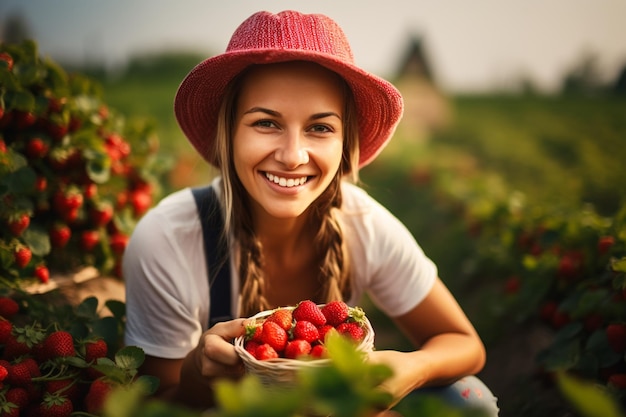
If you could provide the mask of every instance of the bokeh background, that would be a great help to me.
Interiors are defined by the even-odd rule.
[[[596,252],[597,237],[613,237],[613,254],[626,252],[626,44],[626,2],[619,0],[527,0],[523,1],[481,0],[294,1],[36,0],[0,0],[0,34],[5,42],[34,38],[41,53],[69,70],[89,75],[102,84],[104,100],[119,114],[149,119],[158,133],[161,153],[171,159],[163,195],[178,188],[208,182],[215,172],[196,155],[179,130],[172,113],[173,98],[180,81],[192,67],[206,57],[222,52],[237,25],[255,11],[294,9],[328,14],[345,29],[358,65],[393,81],[404,95],[407,110],[394,139],[377,160],[361,172],[364,187],[405,223],[430,257],[438,264],[440,275],[457,296],[488,346],[488,364],[481,376],[501,400],[502,416],[576,415],[545,372],[547,368],[572,370],[605,385],[612,374],[626,375],[625,360],[609,352],[603,333],[609,322],[626,322],[626,296],[617,285],[605,289],[608,254]],[[409,348],[405,340],[391,328],[390,323],[370,309],[376,327],[377,347]],[[594,328],[587,328],[589,317],[596,319]],[[546,316],[546,305],[557,306]]]

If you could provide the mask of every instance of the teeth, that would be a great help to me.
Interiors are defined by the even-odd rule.
[[[304,184],[307,180],[306,176],[298,178],[290,178],[288,179],[283,177],[279,177],[269,173],[266,173],[266,177],[271,181],[283,187],[291,187],[298,186]]]

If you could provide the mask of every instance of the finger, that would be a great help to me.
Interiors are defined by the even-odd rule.
[[[205,336],[203,353],[209,360],[232,366],[237,364],[241,361],[235,350],[234,345],[230,343],[218,334],[207,333]]]
[[[207,331],[207,334],[217,335],[221,337],[225,340],[231,340],[235,338],[243,335],[245,331],[245,326],[244,326],[246,319],[237,319],[215,324],[212,328]]]

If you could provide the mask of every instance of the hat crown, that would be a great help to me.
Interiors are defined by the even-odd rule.
[[[303,14],[296,11],[285,11],[275,14],[263,11],[254,14],[243,22],[235,31],[227,47],[226,52],[249,51],[253,49],[286,50],[314,52],[332,56],[345,62],[353,64],[354,60],[350,46],[344,32],[332,19],[320,14]]]

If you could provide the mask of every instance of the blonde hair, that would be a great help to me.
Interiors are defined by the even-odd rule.
[[[237,101],[241,80],[245,75],[246,70],[230,83],[219,110],[215,144],[213,149],[215,160],[220,168],[222,180],[223,206],[225,224],[224,239],[231,235],[239,251],[239,271],[241,286],[241,316],[250,316],[271,307],[263,292],[265,276],[263,269],[264,262],[262,245],[257,237],[253,226],[248,194],[237,176],[234,166],[232,144],[232,138],[236,115]],[[358,183],[359,149],[358,128],[354,98],[348,85],[342,80],[345,100],[343,119],[343,127],[344,135],[342,159],[337,173],[325,191],[312,203],[310,220],[318,231],[312,248],[327,248],[318,250],[320,294],[319,301],[326,302],[337,299],[347,299],[350,295],[351,289],[350,276],[351,272],[350,261],[337,213],[342,203],[341,183],[345,178]]]

